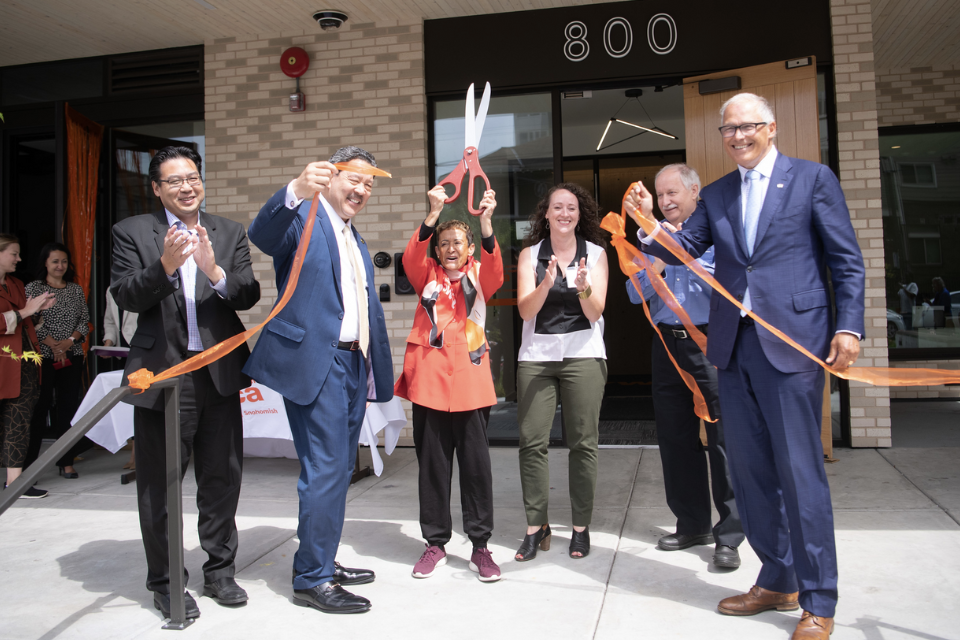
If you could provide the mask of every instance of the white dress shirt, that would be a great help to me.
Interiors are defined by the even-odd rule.
[[[178,270],[179,275],[168,276],[168,280],[173,283],[179,288],[182,280],[188,329],[188,351],[202,352],[204,349],[198,329],[196,313],[196,280],[198,267],[192,254]],[[224,275],[218,283],[210,285],[222,299],[227,293],[226,284],[226,271],[222,270]],[[178,226],[177,222],[183,224],[181,220],[165,209],[167,220],[170,226]]]

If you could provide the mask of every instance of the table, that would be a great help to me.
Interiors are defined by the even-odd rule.
[[[254,382],[251,387],[240,391],[244,436],[244,457],[281,457],[297,459],[296,453],[282,397],[278,392]],[[394,451],[402,429],[406,424],[406,417],[398,397],[386,403],[369,403],[360,434],[360,443],[370,447],[376,476],[382,475],[383,463],[378,451],[379,435],[383,431],[385,452],[388,456]],[[119,451],[133,435],[133,406],[121,402],[88,432],[87,437],[113,453]],[[101,373],[94,379],[71,423],[75,423],[110,391],[121,386],[123,379],[121,371]]]

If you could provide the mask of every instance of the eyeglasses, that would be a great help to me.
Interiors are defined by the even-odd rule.
[[[167,184],[170,189],[177,189],[181,188],[185,181],[190,186],[194,187],[202,184],[202,177],[198,174],[189,176],[185,179],[178,177],[174,177],[167,180],[159,180],[159,182]]]
[[[729,125],[718,127],[722,137],[727,138],[734,137],[738,129],[746,136],[754,134],[758,127],[769,124],[766,122],[760,122],[756,123],[746,123],[739,125]]]

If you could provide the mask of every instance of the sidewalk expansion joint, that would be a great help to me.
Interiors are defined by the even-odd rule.
[[[931,495],[925,491],[915,482],[900,469],[898,468],[896,464],[886,457],[881,449],[876,449],[877,453],[897,471],[902,477],[919,491],[923,495],[934,504],[948,517],[960,526],[960,520],[956,517],[943,505]]]

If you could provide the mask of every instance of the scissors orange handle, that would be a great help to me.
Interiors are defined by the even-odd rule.
[[[437,184],[442,185],[452,185],[455,189],[453,195],[445,200],[445,205],[455,201],[459,196],[462,183],[465,173],[468,177],[468,211],[475,216],[483,214],[483,209],[477,209],[473,208],[474,196],[474,180],[480,178],[484,181],[486,191],[491,188],[487,177],[480,166],[478,153],[476,147],[467,147],[464,151],[463,159],[454,170]]]

